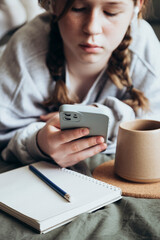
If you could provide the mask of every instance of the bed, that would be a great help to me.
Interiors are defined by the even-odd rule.
[[[31,239],[37,240],[41,239],[48,240],[54,239],[59,240],[85,240],[89,239],[94,240],[141,240],[156,240],[160,239],[160,199],[153,199],[128,197],[124,196],[118,201],[100,209],[92,213],[85,213],[81,215],[73,221],[65,225],[47,233],[42,235],[38,233],[33,229],[23,223],[1,211],[0,212],[0,240],[33,240]],[[115,156],[106,156],[103,154],[99,154],[91,158],[86,160],[86,164],[92,170],[100,164],[104,162],[108,161]],[[0,173],[16,168],[21,166],[17,163],[5,163],[0,159]]]

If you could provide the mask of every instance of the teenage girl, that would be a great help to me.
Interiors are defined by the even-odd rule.
[[[160,44],[150,25],[141,18],[148,3],[146,0],[39,0],[40,5],[46,9],[46,13],[39,16],[19,30],[10,41],[0,61],[0,145],[3,159],[7,161],[20,161],[25,164],[35,161],[44,160],[52,160],[62,167],[71,166],[102,151],[108,154],[115,153],[115,146],[119,122],[137,118],[160,119],[159,109],[160,101]],[[89,134],[89,128],[60,131],[58,110],[60,105],[65,103],[91,105],[102,109],[109,117],[109,129],[107,146],[102,136],[80,138]]]

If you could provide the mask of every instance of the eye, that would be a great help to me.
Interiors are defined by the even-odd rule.
[[[119,13],[113,13],[105,11],[104,10],[105,15],[112,17],[119,15],[117,14]]]
[[[85,8],[83,7],[78,8],[74,7],[72,7],[72,11],[77,12],[81,12],[85,10]]]

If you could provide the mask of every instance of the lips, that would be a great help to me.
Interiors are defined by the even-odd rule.
[[[98,52],[102,51],[102,47],[98,45],[95,44],[83,43],[79,45],[82,50],[88,53],[100,53]]]
[[[96,48],[100,48],[102,47],[94,44],[84,43],[85,44],[80,44],[81,47]]]

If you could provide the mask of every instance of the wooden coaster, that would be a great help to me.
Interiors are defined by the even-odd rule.
[[[160,182],[152,183],[139,183],[128,181],[120,177],[114,173],[114,160],[111,160],[100,165],[94,169],[93,173],[93,177],[97,179],[112,185],[114,185],[121,188],[122,192],[122,195],[127,196],[135,197],[140,198],[160,199]]]

